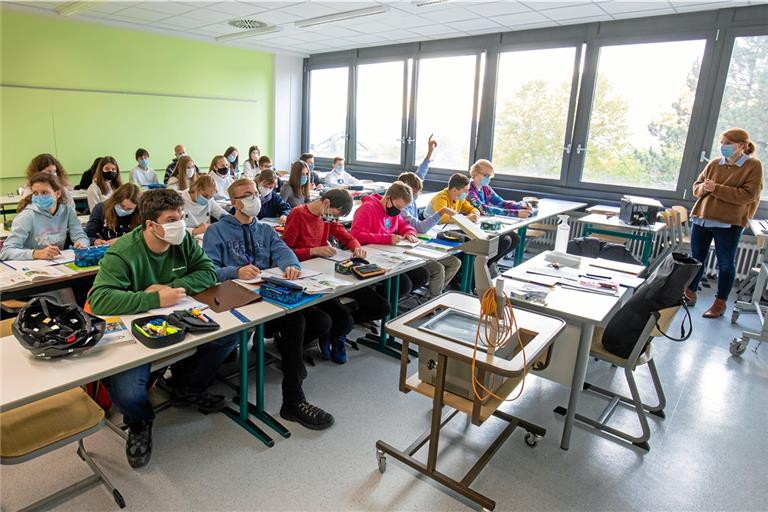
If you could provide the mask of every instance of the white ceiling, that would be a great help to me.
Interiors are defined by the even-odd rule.
[[[282,30],[277,33],[218,43],[281,53],[303,55],[365,47],[583,23],[717,9],[766,3],[768,0],[692,0],[644,1],[602,0],[516,1],[472,2],[449,0],[445,3],[420,7],[413,1],[342,1],[336,2],[304,1],[247,2],[233,0],[218,2],[188,0],[183,1],[94,1],[70,18],[213,41],[216,36],[235,33],[242,30],[228,25],[228,21],[239,18],[248,18],[279,26]],[[335,22],[307,28],[297,28],[294,21],[374,6],[389,5],[388,13]],[[71,1],[3,1],[4,4],[55,14],[55,9]]]

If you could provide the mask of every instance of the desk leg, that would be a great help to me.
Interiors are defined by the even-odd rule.
[[[594,331],[594,325],[590,324],[583,324],[581,327],[578,349],[571,386],[567,411],[563,411],[561,407],[556,408],[555,412],[562,414],[564,412],[566,417],[561,442],[561,448],[565,450],[569,450],[570,439],[576,412],[579,395],[583,389],[591,344]]]
[[[265,423],[283,437],[287,438],[291,436],[290,431],[265,411],[264,384],[264,325],[262,324],[257,327],[254,337],[254,342],[257,355],[257,390],[256,405],[249,404],[249,409],[252,414],[261,421]]]
[[[396,316],[398,307],[399,283],[399,276],[388,277],[385,283],[385,292],[387,301],[390,306],[391,315],[387,314],[381,320],[379,336],[377,337],[372,334],[368,334],[363,337],[358,338],[357,342],[363,345],[400,360],[401,354],[397,351],[390,347],[388,341],[389,336],[385,331],[385,325],[388,320]]]
[[[518,234],[520,239],[518,246],[517,246],[514,260],[515,266],[519,265],[523,262],[525,250],[527,230],[527,225],[518,230]]]
[[[271,447],[274,445],[274,440],[265,432],[253,423],[249,418],[248,385],[248,332],[245,328],[240,334],[239,350],[240,374],[239,412],[228,408],[224,409],[223,413],[255,437],[262,441],[266,446]],[[262,335],[262,344],[263,342],[263,326],[258,326]]]
[[[471,283],[473,279],[474,269],[474,256],[466,253],[462,253],[462,261],[460,285],[460,291],[467,293],[471,293]]]
[[[653,246],[653,234],[647,232],[643,237],[643,250],[642,259],[643,265],[648,266],[651,258]]]

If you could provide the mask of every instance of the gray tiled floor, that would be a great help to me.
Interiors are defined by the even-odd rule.
[[[532,378],[520,402],[506,409],[547,427],[548,435],[533,450],[523,443],[521,433],[514,434],[476,481],[477,489],[498,500],[497,510],[766,510],[768,501],[768,407],[768,346],[754,353],[754,342],[741,359],[729,357],[728,342],[741,328],[731,326],[727,319],[705,320],[699,317],[711,299],[704,294],[694,312],[694,337],[683,344],[656,341],[656,358],[668,398],[666,420],[651,419],[651,451],[645,454],[577,426],[568,453],[558,448],[563,419],[552,413],[552,408],[567,401],[566,387]],[[168,409],[156,419],[154,456],[149,466],[136,472],[125,462],[122,440],[105,428],[90,439],[87,446],[123,494],[130,510],[468,510],[468,505],[390,459],[385,475],[378,473],[373,446],[378,438],[404,448],[427,426],[429,407],[427,398],[397,392],[398,362],[372,351],[350,352],[350,362],[343,367],[321,362],[311,370],[305,387],[311,400],[333,412],[337,424],[327,432],[312,432],[292,425],[292,438],[280,440],[269,450],[221,414],[206,416],[186,410]],[[22,465],[2,468],[2,510],[13,510],[88,472],[69,447]],[[496,419],[477,429],[461,417],[455,418],[442,439],[440,469],[453,476],[464,473],[502,426]],[[116,510],[104,488],[94,487],[57,507],[62,510]],[[620,381],[621,375],[609,366],[590,363],[589,379],[596,382]],[[268,370],[268,409],[276,413],[279,407],[279,372]],[[585,395],[579,404],[582,411],[593,412],[601,408],[598,399]],[[755,327],[755,316],[742,315],[738,325]],[[630,425],[633,417],[621,410],[615,420]],[[640,369],[643,387],[647,389],[646,369]]]

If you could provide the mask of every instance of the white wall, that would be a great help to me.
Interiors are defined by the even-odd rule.
[[[289,169],[291,163],[301,155],[301,122],[302,100],[303,58],[275,54],[274,61],[275,98],[274,105],[274,155],[271,155],[276,169]]]

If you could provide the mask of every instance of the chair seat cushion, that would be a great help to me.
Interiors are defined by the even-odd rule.
[[[21,457],[96,427],[104,419],[104,411],[80,388],[75,388],[47,398],[22,406],[0,414],[0,457],[5,458]]]
[[[599,359],[621,367],[627,367],[627,359],[621,357],[611,353],[606,350],[602,343],[602,337],[604,330],[602,327],[595,327],[590,349],[590,355]],[[640,355],[637,362],[637,365],[645,364],[652,359],[652,343],[648,343],[645,349]]]

